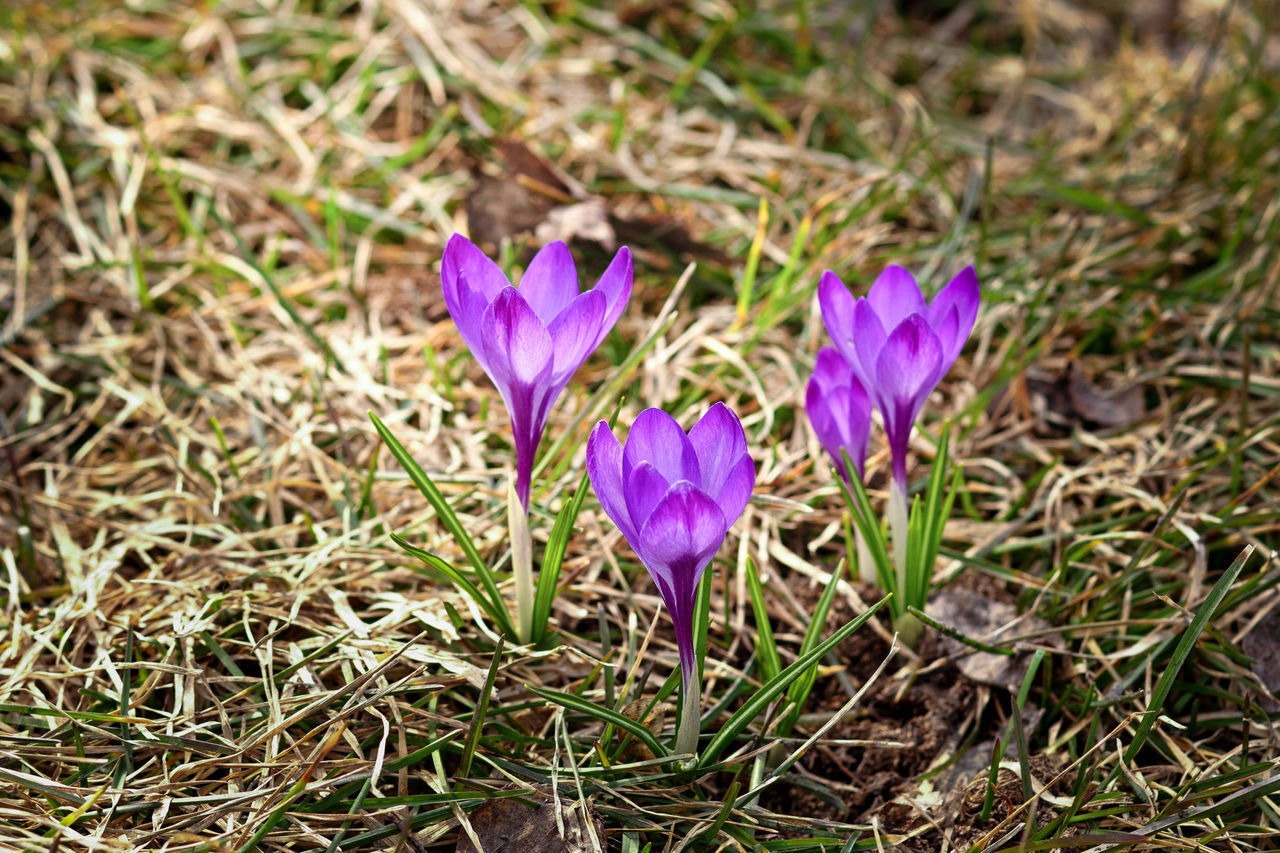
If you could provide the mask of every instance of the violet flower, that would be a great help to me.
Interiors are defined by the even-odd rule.
[[[824,272],[819,284],[819,297],[824,323],[831,338],[881,413],[891,451],[894,482],[906,499],[906,457],[910,433],[924,402],[958,356],[973,327],[979,306],[979,284],[973,267],[964,268],[928,305],[912,274],[896,264],[883,270],[866,297],[855,300],[834,272]]]
[[[843,455],[847,453],[860,480],[865,477],[865,463],[869,441],[872,405],[868,394],[841,354],[831,347],[823,347],[818,354],[813,372],[806,390],[805,410],[816,435],[835,465],[840,476],[849,482],[850,476],[845,467]]]
[[[863,481],[871,426],[872,403],[867,392],[842,355],[832,347],[823,347],[819,352],[806,392],[805,409],[813,429],[824,449],[832,460],[840,477],[848,483],[852,480],[845,464],[845,454],[852,463],[859,481]],[[878,580],[874,561],[865,541],[855,525],[854,540],[859,577],[866,583],[875,584]]]
[[[529,264],[517,290],[496,264],[467,239],[455,233],[446,246],[442,268],[442,284],[446,305],[466,345],[497,387],[511,416],[517,456],[516,491],[523,508],[527,513],[533,463],[550,408],[570,378],[616,323],[629,298],[633,279],[631,252],[623,246],[592,290],[580,293],[575,264],[564,242],[552,242],[539,251]]]
[[[754,487],[755,471],[740,421],[726,405],[717,402],[687,434],[671,416],[659,409],[649,408],[637,417],[623,447],[605,422],[598,423],[589,439],[586,452],[589,477],[603,508],[621,531],[652,577],[674,623],[682,676],[682,710],[676,752],[696,752],[700,703],[700,688],[693,631],[694,608],[699,580],[733,524],[742,513]]]

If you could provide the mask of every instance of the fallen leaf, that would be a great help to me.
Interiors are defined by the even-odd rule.
[[[651,709],[642,721],[641,716],[649,706],[649,700],[642,698],[627,703],[620,712],[628,718],[641,723],[656,737],[660,736],[666,724],[669,713],[674,712],[674,706],[667,702],[659,703]],[[645,744],[637,739],[631,739],[626,746],[625,753],[630,760],[641,761],[651,760],[656,757]]]
[[[599,853],[604,828],[596,815],[585,815],[582,804],[576,800],[561,800],[558,817],[556,803],[546,802],[536,810],[512,798],[495,798],[484,803],[469,815],[469,821],[485,853]],[[480,853],[466,831],[460,833],[455,853]]]
[[[710,261],[726,267],[734,261],[716,248],[695,239],[678,219],[664,215],[620,216],[611,210],[605,199],[591,195],[585,187],[515,139],[497,139],[491,147],[497,163],[490,163],[486,172],[478,163],[472,168],[476,184],[464,200],[471,241],[493,251],[506,239],[514,241],[530,236],[541,244],[556,240],[598,243],[610,253],[619,244],[659,250],[664,253]],[[491,174],[496,166],[500,174]]]
[[[1275,699],[1280,696],[1280,612],[1273,609],[1250,629],[1241,642],[1241,650],[1252,659],[1251,669],[1265,688],[1271,693],[1263,704],[1266,709],[1272,711],[1280,709],[1280,704]]]
[[[1033,614],[1020,616],[1012,603],[993,600],[978,592],[958,587],[947,587],[933,595],[926,608],[928,615],[964,636],[989,646],[1007,646],[1011,637],[1051,628],[1049,624]],[[947,653],[956,657],[956,666],[968,679],[977,683],[1001,687],[1015,693],[1020,687],[1028,667],[1031,651],[1019,651],[1014,656],[978,651],[956,639],[943,635],[942,640]],[[1062,640],[1057,634],[1047,633],[1039,641],[1041,645],[1061,646]],[[1011,631],[1007,627],[1016,620],[1020,621]]]
[[[1073,361],[1068,366],[1064,377],[1068,399],[1075,414],[1084,421],[1103,427],[1115,427],[1128,425],[1142,420],[1146,414],[1143,387],[1137,384],[1133,384],[1121,390],[1109,393],[1100,393]]]
[[[546,196],[534,192],[509,176],[496,177],[477,172],[475,176],[476,184],[465,200],[470,239],[477,244],[491,249],[500,245],[504,239],[515,240],[522,236],[531,234],[555,205],[554,201]]]
[[[618,241],[609,220],[608,213],[603,202],[597,198],[586,201],[550,210],[543,222],[537,225],[535,233],[538,242],[543,245],[558,240],[568,243],[576,239],[598,243],[607,250],[612,250]]]
[[[733,259],[718,249],[693,237],[680,221],[670,216],[655,214],[637,218],[611,217],[611,223],[622,244],[655,248],[682,257],[688,257],[707,261],[722,266],[733,265]]]
[[[1100,392],[1078,365],[1072,362],[1057,376],[1032,368],[1000,389],[993,396],[988,412],[993,418],[1009,412],[1018,417],[1037,417],[1037,430],[1070,428],[1079,424],[1089,428],[1112,428],[1126,426],[1146,418],[1145,389],[1141,384],[1133,384],[1116,391]]]

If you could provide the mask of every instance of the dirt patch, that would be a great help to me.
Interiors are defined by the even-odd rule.
[[[798,764],[791,777],[768,791],[761,804],[773,810],[834,820],[867,822],[874,818],[887,833],[908,835],[930,824],[954,825],[955,832],[978,834],[977,820],[986,791],[991,741],[1003,715],[986,713],[994,691],[968,680],[947,655],[952,649],[933,631],[927,629],[916,651],[920,662],[912,667],[903,655],[892,662],[855,710],[832,730],[827,738]],[[874,631],[864,627],[839,647],[838,654],[855,689],[866,683],[889,652],[888,644]],[[849,697],[836,678],[825,678],[816,685],[809,711],[833,714]],[[978,575],[960,579],[956,585],[993,601],[1011,602],[1014,597],[995,580]],[[1021,780],[1011,775],[1015,788],[1006,790],[1003,774],[991,816],[983,825],[987,829],[1021,803]],[[822,592],[807,579],[798,576],[787,578],[796,599],[810,609]],[[841,625],[856,615],[847,598],[835,601],[828,624]],[[936,827],[906,841],[903,850],[918,842],[935,851],[942,839]],[[877,600],[879,592],[869,587],[858,589],[863,600]],[[955,765],[922,782],[922,775],[954,761]],[[955,753],[967,744],[976,744],[956,761]],[[978,797],[977,808],[970,808],[972,797]]]
[[[858,709],[832,729],[828,738],[800,762],[799,775],[807,777],[802,785],[780,783],[763,800],[767,807],[837,820],[863,819],[897,796],[914,788],[916,778],[955,746],[972,700],[972,687],[949,665],[921,675],[907,687],[902,679],[885,677],[875,684]],[[861,631],[840,647],[840,655],[850,663],[850,674],[856,687],[860,685],[888,653],[888,645],[871,631]],[[835,679],[828,679],[815,688],[818,711],[835,712],[848,698]],[[936,651],[927,640],[920,651],[936,659]],[[816,783],[826,796],[807,789]],[[801,802],[805,811],[796,811]]]

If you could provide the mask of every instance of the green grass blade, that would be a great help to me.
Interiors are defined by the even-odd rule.
[[[655,756],[665,756],[667,751],[644,725],[610,709],[598,705],[574,695],[553,690],[529,686],[528,689],[535,694],[568,710],[576,711],[628,732],[644,743]]]
[[[1162,712],[1165,701],[1179,673],[1189,657],[1198,639],[1252,554],[1255,546],[1249,545],[1232,563],[1213,587],[1175,648],[1171,659],[1153,690],[1148,708],[1123,755],[1123,762],[1130,763],[1144,745],[1157,718]],[[1112,775],[1120,773],[1118,765]]]
[[[236,245],[240,258],[248,265],[257,272],[262,282],[271,293],[280,307],[290,319],[319,350],[324,356],[326,363],[334,365],[344,374],[351,375],[328,343],[298,311],[276,282],[271,272],[260,263],[242,239],[234,225],[226,220],[215,205],[210,207],[210,212],[217,221],[224,232],[231,237]]]
[[[432,569],[442,574],[477,603],[495,623],[503,633],[514,636],[514,628],[503,600],[493,601],[454,566],[447,561],[409,543],[397,534],[390,533],[392,540],[405,551]]]
[[[563,561],[576,521],[588,489],[588,474],[584,471],[575,493],[562,507],[556,518],[546,546],[537,582],[533,612],[534,640],[537,644],[545,638],[550,611]]]
[[[503,648],[503,639],[500,637],[495,648],[489,669],[475,709],[464,745],[459,767],[455,778],[468,778],[487,710],[489,702],[500,665]]]
[[[493,573],[480,554],[475,544],[441,493],[424,470],[416,462],[375,413],[369,412],[370,417],[377,432],[394,457],[402,466],[422,495],[426,498],[441,521],[457,543],[475,570],[478,578],[493,602],[503,602]],[[510,620],[505,616],[502,621],[509,631]]]
[[[800,649],[800,655],[806,654],[817,645],[824,629],[839,583],[843,576],[845,561],[841,561],[831,576],[810,618]],[[803,705],[816,681],[819,662],[816,662],[788,687],[787,694],[791,706],[779,723],[777,731],[780,736],[785,737],[790,735],[798,719]]]
[[[699,663],[699,670],[697,677],[701,681],[704,661],[706,656],[709,632],[710,610],[710,591],[712,572],[706,571],[700,579],[695,600],[694,617],[694,622],[693,626],[696,658]]]
[[[781,669],[781,663],[770,622],[766,603],[763,596],[763,590],[755,563],[748,557],[746,567],[748,590],[754,614],[756,630],[755,649],[763,680],[767,682],[777,676]]]
[[[745,322],[753,300],[754,286],[764,242],[766,237],[769,218],[769,206],[766,198],[761,197],[759,201],[756,233],[749,248],[736,307],[736,322],[739,326]]]
[[[848,484],[835,473],[836,481],[854,523],[866,544],[875,564],[881,587],[888,592],[897,592],[897,580],[889,555],[884,529],[876,520],[876,516],[862,482],[856,477]],[[899,618],[905,611],[906,605],[896,595],[890,606],[895,618]],[[848,454],[842,452],[846,470],[856,471]]]

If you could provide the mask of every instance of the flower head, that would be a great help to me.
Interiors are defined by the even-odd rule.
[[[466,238],[455,233],[446,246],[442,268],[442,284],[446,305],[466,345],[500,391],[511,417],[517,454],[517,493],[527,510],[533,461],[551,407],[575,371],[607,335],[623,312],[632,287],[633,269],[630,251],[623,246],[592,290],[579,292],[576,266],[564,242],[549,243],[534,256],[517,289],[494,263]]]
[[[755,471],[740,421],[728,407],[718,402],[686,433],[670,415],[653,407],[637,416],[623,447],[603,420],[592,431],[587,448],[587,466],[590,479],[604,510],[617,525],[653,579],[673,619],[686,691],[696,684],[697,672],[692,623],[696,591],[701,575],[724,540],[728,530],[743,511],[754,487]]]
[[[913,276],[900,266],[889,266],[876,280],[867,296],[855,300],[834,272],[824,272],[819,284],[819,299],[826,329],[856,376],[881,411],[892,454],[895,481],[905,488],[907,446],[912,426],[927,397],[959,355],[976,319],[980,295],[975,269],[967,266],[928,304]]]
[[[833,461],[840,475],[847,481],[851,477],[845,468],[843,453],[847,453],[860,480],[864,477],[870,430],[872,405],[868,394],[841,354],[831,347],[823,347],[818,354],[814,370],[807,387],[805,409],[811,424],[820,442]]]

